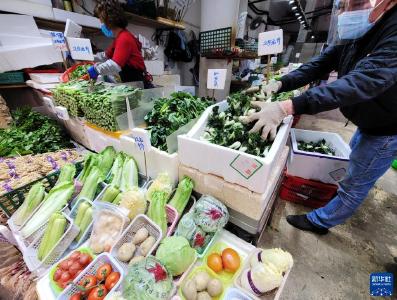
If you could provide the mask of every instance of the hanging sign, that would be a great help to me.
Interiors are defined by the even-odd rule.
[[[225,86],[226,77],[227,71],[227,69],[208,69],[207,84],[207,89],[218,89],[223,90]]]
[[[90,40],[89,39],[77,38],[67,38],[67,40],[69,48],[71,55],[74,60],[82,60],[93,61],[94,59]]]
[[[283,31],[284,30],[280,29],[278,30],[263,32],[259,34],[258,49],[258,55],[261,56],[274,54],[283,52]]]

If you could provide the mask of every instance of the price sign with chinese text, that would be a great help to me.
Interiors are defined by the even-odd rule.
[[[53,31],[49,31],[49,33],[52,39],[53,44],[56,49],[60,51],[68,51],[66,43],[65,38],[62,32]]]
[[[258,49],[258,55],[261,56],[274,54],[283,52],[283,31],[284,30],[280,29],[278,30],[263,32],[259,34]]]
[[[134,128],[131,133],[131,136],[134,141],[137,148],[141,151],[147,152],[150,151],[151,147],[150,138],[149,132],[141,128]]]
[[[69,48],[71,55],[74,60],[83,60],[92,61],[94,60],[93,51],[92,53],[91,43],[89,39],[77,38],[67,38],[67,40]]]
[[[224,89],[225,85],[227,70],[228,69],[208,69],[207,84],[207,89]]]

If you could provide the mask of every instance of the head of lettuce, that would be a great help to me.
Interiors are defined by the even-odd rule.
[[[174,276],[180,275],[186,271],[196,258],[196,252],[190,245],[187,239],[181,236],[172,236],[170,237],[166,237],[161,243],[156,253],[156,258],[160,260],[171,274]]]

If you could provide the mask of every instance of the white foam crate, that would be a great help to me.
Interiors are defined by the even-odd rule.
[[[290,175],[300,177],[307,179],[320,181],[326,183],[335,184],[344,178],[349,164],[349,157],[351,150],[348,144],[344,142],[340,135],[335,133],[296,129],[291,129],[291,137],[292,149],[287,165],[287,173]],[[326,141],[335,152],[335,156],[318,153],[302,151],[298,149],[297,141],[312,142],[317,142],[323,139]]]
[[[179,160],[181,164],[194,168],[204,173],[217,175],[223,177],[225,181],[237,184],[247,188],[252,191],[258,193],[265,193],[274,166],[278,161],[286,144],[292,123],[292,116],[286,117],[280,127],[268,154],[265,158],[256,156],[225,147],[214,144],[207,141],[201,140],[201,136],[204,134],[209,116],[212,112],[214,106],[210,106],[203,114],[196,124],[188,134],[178,136],[178,149]],[[225,111],[228,107],[227,101],[225,100],[217,104],[220,108],[220,111]]]
[[[179,175],[179,162],[178,153],[169,154],[169,153],[160,150],[156,148],[152,147],[146,154],[147,173],[150,178],[156,178],[159,173],[166,172],[169,174],[174,185],[177,184]]]
[[[71,117],[69,119],[64,121],[65,126],[68,131],[70,136],[77,142],[89,149],[93,148],[90,142],[90,140],[86,132],[86,128],[87,128],[81,118],[77,118]]]
[[[150,219],[145,215],[139,213],[121,235],[119,239],[113,247],[112,246],[111,254],[116,260],[123,268],[127,273],[128,267],[128,263],[121,261],[117,258],[117,254],[120,247],[125,243],[130,243],[138,230],[142,228],[146,228],[149,232],[149,236],[153,236],[155,238],[155,242],[145,257],[148,255],[152,254],[159,244],[163,237],[161,230],[157,224],[156,224]],[[139,256],[140,254],[139,246],[137,246],[136,252]]]
[[[116,151],[121,151],[121,143],[119,138],[116,138],[102,132],[102,131],[92,128],[86,124],[83,125],[85,125],[84,129],[90,146],[91,147],[90,149],[94,151],[99,153],[100,152],[108,146],[113,146]]]
[[[114,287],[110,290],[105,299],[109,298],[108,296],[112,293],[117,290],[123,280],[126,273],[125,273],[123,269],[120,265],[110,254],[106,253],[102,253],[95,258],[73,281],[73,283],[66,288],[59,296],[56,300],[69,300],[71,296],[75,293],[79,291],[77,285],[81,280],[84,277],[88,275],[95,275],[97,270],[102,264],[109,263],[112,267],[112,271],[120,273],[120,278]]]
[[[244,270],[248,269],[249,268],[250,260],[252,256],[257,255],[260,250],[261,249],[254,249],[249,255],[245,261],[243,267],[239,270],[234,279],[234,285],[240,290],[246,294],[250,296],[251,299],[256,300],[279,300],[280,298],[286,282],[293,266],[284,274],[280,287],[264,294],[265,295],[257,295],[251,292],[246,290],[241,286],[240,282],[240,278]]]
[[[27,248],[23,253],[24,260],[30,271],[35,273],[39,276],[41,274],[59,260],[70,245],[79,232],[78,227],[74,224],[72,219],[64,213],[62,213],[66,219],[68,224],[64,233],[59,241],[57,242],[53,248],[42,261],[39,261],[37,257],[38,249],[42,240],[44,236],[44,229],[41,233]]]

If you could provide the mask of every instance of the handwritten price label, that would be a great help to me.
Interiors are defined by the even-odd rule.
[[[280,53],[283,51],[283,31],[284,30],[280,29],[278,30],[263,32],[259,34],[258,49],[258,55],[260,56],[273,54]]]
[[[88,39],[76,38],[67,38],[68,43],[72,58],[75,60],[84,60],[93,61],[94,59],[90,40]]]
[[[52,31],[49,32],[49,33],[52,39],[53,44],[56,49],[56,50],[63,51],[68,51],[65,38],[62,32]]]
[[[150,136],[148,132],[148,131],[145,130],[141,128],[134,128],[131,133],[131,136],[134,141],[137,148],[141,151],[147,152],[151,150]]]
[[[225,86],[226,77],[227,71],[227,69],[208,69],[207,85],[207,89],[219,89],[223,90]]]

